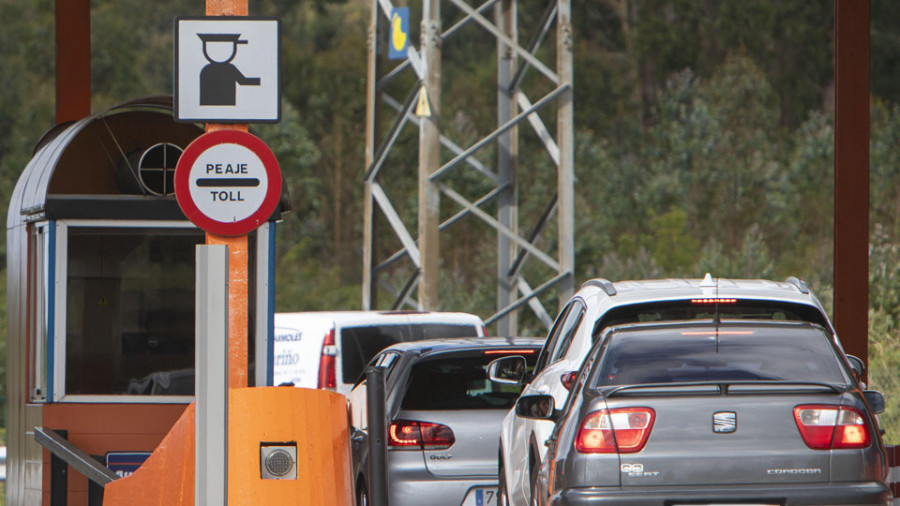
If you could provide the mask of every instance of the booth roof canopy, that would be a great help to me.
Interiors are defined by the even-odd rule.
[[[178,208],[174,195],[159,196],[141,190],[135,166],[142,153],[152,146],[162,143],[172,144],[183,149],[205,131],[199,124],[176,122],[173,118],[171,97],[148,97],[127,102],[69,124],[58,125],[46,133],[38,143],[33,156],[20,176],[11,199],[7,222],[8,229],[27,221],[57,218],[126,218],[130,216],[103,216],[113,210],[138,215],[146,219],[185,219]],[[281,208],[275,214],[280,217]],[[287,204],[283,194],[282,202]]]

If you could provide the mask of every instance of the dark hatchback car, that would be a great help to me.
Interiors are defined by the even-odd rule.
[[[876,414],[884,410],[884,397],[878,392],[864,390],[860,383],[861,361],[841,354],[827,329],[811,323],[714,322],[706,323],[665,323],[622,325],[605,331],[585,360],[565,407],[555,410],[551,396],[522,396],[515,407],[520,416],[556,420],[539,486],[541,503],[557,505],[649,505],[670,506],[706,504],[785,505],[887,504],[892,498],[886,483],[886,458]]]

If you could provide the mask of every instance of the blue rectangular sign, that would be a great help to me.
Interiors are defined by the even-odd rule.
[[[407,58],[407,51],[409,44],[410,35],[409,30],[409,7],[394,7],[391,13],[391,25],[390,29],[388,58],[394,60]]]
[[[123,477],[129,476],[143,464],[151,454],[150,452],[108,452],[106,455],[106,465],[111,471],[115,472],[118,476]]]

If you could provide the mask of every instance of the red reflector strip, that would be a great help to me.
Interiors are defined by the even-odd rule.
[[[688,336],[697,336],[730,335],[752,335],[755,333],[752,331],[721,331],[711,330],[709,331],[685,331],[681,332],[681,335]]]
[[[482,353],[485,355],[532,355],[536,353],[536,350],[532,349],[504,349],[500,350],[487,350]]]
[[[700,305],[709,304],[733,304],[737,303],[737,299],[731,298],[704,298],[702,299],[692,299],[691,302],[693,304],[702,304]]]

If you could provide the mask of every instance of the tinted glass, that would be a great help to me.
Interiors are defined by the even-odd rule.
[[[595,339],[604,328],[619,324],[645,322],[686,320],[704,320],[711,321],[717,312],[721,320],[737,319],[748,320],[800,321],[814,323],[827,328],[828,323],[822,313],[812,306],[778,301],[739,299],[732,303],[724,304],[701,304],[688,301],[671,301],[628,305],[614,308],[607,312],[596,324],[594,332]]]
[[[827,335],[821,330],[778,327],[772,328],[721,327],[718,333],[712,328],[694,327],[671,327],[664,329],[627,330],[613,333],[608,339],[598,373],[593,380],[595,385],[620,385],[704,381],[755,381],[764,380],[783,381],[846,382],[836,354]]]
[[[556,349],[565,323],[574,303],[570,303],[568,306],[564,307],[556,319],[538,359],[535,370],[537,374],[550,363],[551,356]]]
[[[513,406],[521,391],[522,386],[497,384],[490,381],[487,374],[487,368],[489,363],[504,356],[522,354],[513,352],[509,353],[486,354],[482,351],[463,354],[443,354],[439,356],[424,359],[413,365],[407,389],[401,408],[405,410],[463,410],[496,409],[508,410]],[[533,349],[534,353],[525,355],[529,369],[533,368],[538,349]]]
[[[190,229],[159,229],[79,228],[71,227],[68,234],[66,333],[66,394],[194,395],[194,357],[195,245],[205,242],[204,232]]]
[[[580,326],[585,310],[584,304],[579,301],[573,304],[572,309],[566,319],[561,335],[561,340],[559,346],[554,352],[550,360],[550,363],[556,362],[564,357],[572,343],[575,334]]]
[[[473,337],[477,335],[477,328],[472,325],[467,325],[432,323],[427,324],[399,325],[371,325],[356,327],[346,327],[341,330],[341,349],[343,373],[343,382],[348,383],[354,383],[362,372],[365,364],[380,351],[389,346],[401,342],[440,338]]]

